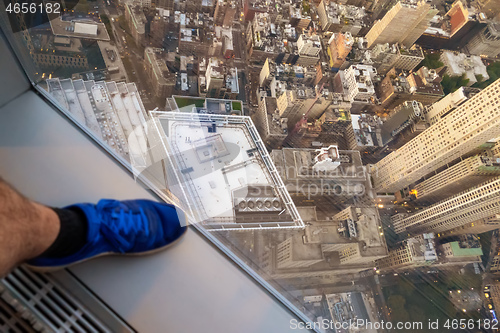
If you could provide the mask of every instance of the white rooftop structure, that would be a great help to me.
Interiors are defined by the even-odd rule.
[[[92,24],[77,22],[75,22],[74,27],[74,33],[77,34],[89,35],[93,36],[97,36],[97,33],[98,27],[96,24]]]
[[[334,145],[330,145],[329,147],[323,147],[315,151],[319,154],[314,158],[315,163],[313,167],[314,171],[332,171],[336,169],[340,164],[338,146]]]
[[[191,218],[209,231],[222,230],[244,230],[290,228],[303,228],[304,224],[260,137],[250,118],[245,116],[202,114],[186,112],[169,112],[151,111],[151,117],[167,151],[166,168],[175,174],[173,184],[168,187],[173,191],[178,192],[177,196],[186,201]]]
[[[148,153],[148,140],[146,136],[146,125],[145,110],[134,83],[91,81],[53,78],[46,80],[48,93],[63,107],[68,110],[77,123],[88,129],[98,139],[103,141],[112,149],[135,166],[143,167],[150,164]]]
[[[375,88],[373,80],[377,74],[376,70],[373,66],[369,65],[358,64],[356,65],[352,65],[348,68],[340,73],[343,74],[342,81],[345,90],[347,90],[347,97],[350,101],[359,100],[369,100],[373,96],[375,96]]]
[[[489,79],[486,65],[482,61],[481,56],[472,55],[468,55],[461,53],[446,50],[441,54],[440,59],[444,64],[447,68],[445,73],[451,76],[460,76],[464,74],[466,79],[469,79],[468,86],[470,86],[477,82],[476,76],[481,74],[483,81]]]

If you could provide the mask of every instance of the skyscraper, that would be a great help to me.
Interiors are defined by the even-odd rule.
[[[373,207],[359,207],[349,206],[333,216],[332,220],[317,221],[315,207],[299,207],[301,216],[307,216],[311,218],[303,232],[297,233],[264,252],[262,258],[263,266],[274,279],[310,278],[322,278],[327,277],[330,281],[339,275],[354,273],[373,268],[375,260],[385,257],[388,253],[380,219],[377,209]]]
[[[460,227],[484,218],[500,213],[500,176],[494,179],[457,194],[406,217],[399,214],[392,219],[396,232],[401,233],[406,233],[412,235],[429,232],[434,232],[439,233]],[[468,231],[473,233],[473,230]]]
[[[381,20],[376,21],[366,36],[368,48],[375,44],[391,43],[400,43],[407,47],[411,47],[427,28],[431,19],[439,11],[425,1],[407,0],[402,0],[395,4],[385,15]]]
[[[376,261],[376,267],[380,270],[385,272],[392,270],[396,271],[409,269],[430,264],[438,259],[434,243],[434,239],[435,235],[433,233],[429,233],[410,238],[404,241],[395,248],[390,250],[387,257],[380,259]]]
[[[404,271],[422,266],[426,266],[441,267],[453,265],[458,265],[462,266],[467,264],[480,262],[483,253],[479,242],[477,236],[469,234],[454,238],[442,244],[435,242],[435,237],[434,233],[426,233],[403,241],[395,248],[390,250],[388,256],[376,261],[376,267],[385,273],[389,271]]]
[[[416,191],[417,200],[427,202],[429,201],[434,202],[444,199],[451,194],[460,192],[494,177],[500,175],[500,164],[496,160],[498,159],[480,155],[476,155],[467,158],[418,184],[414,188]]]
[[[495,57],[499,54],[500,42],[500,24],[492,21],[483,29],[475,36],[469,41],[465,48],[470,54],[479,55],[485,55],[489,57]]]
[[[462,104],[412,140],[377,163],[372,168],[372,173],[375,189],[379,192],[395,192],[411,184],[426,175],[462,156],[489,140],[500,136],[500,80],[498,80]]]

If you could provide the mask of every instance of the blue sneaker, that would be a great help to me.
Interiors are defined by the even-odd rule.
[[[173,205],[145,200],[139,200],[121,201],[104,199],[99,201],[97,205],[86,203],[73,205],[65,208],[77,208],[84,212],[88,221],[88,231],[87,242],[78,252],[63,258],[37,257],[27,262],[27,267],[40,271],[47,271],[59,269],[100,256],[114,254],[131,254],[136,255],[149,254],[162,250],[171,245],[181,237],[187,230],[187,219],[185,214]]]

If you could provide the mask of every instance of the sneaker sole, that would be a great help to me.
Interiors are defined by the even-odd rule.
[[[105,252],[92,257],[86,258],[66,265],[56,266],[34,266],[27,264],[23,264],[23,266],[33,271],[40,273],[46,273],[68,268],[75,265],[104,256],[143,256],[152,255],[165,250],[171,247],[179,242],[187,232],[188,228],[186,225],[185,230],[177,239],[170,243],[162,247],[158,248],[148,251],[136,253],[127,253],[109,252]]]

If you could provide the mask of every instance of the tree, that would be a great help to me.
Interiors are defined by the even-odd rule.
[[[420,307],[418,307],[414,305],[413,305],[409,307],[409,313],[412,321],[415,322],[425,322],[428,318],[426,315],[424,310]]]
[[[466,78],[465,77],[465,73],[460,76],[454,76],[444,75],[444,76],[441,82],[442,87],[445,94],[448,94],[455,91],[461,87],[463,86],[467,86],[470,80]]]
[[[110,21],[107,15],[106,14],[102,14],[101,13],[100,18],[102,22],[105,26],[111,41],[114,41],[114,37],[113,32]]]
[[[388,298],[387,302],[391,310],[391,316],[394,321],[407,322],[411,319],[408,312],[406,311],[405,306],[406,301],[404,297],[400,295],[392,295]]]
[[[407,279],[403,278],[399,278],[401,279],[398,279],[398,291],[405,297],[411,297],[412,294],[415,290],[415,286],[412,282]]]
[[[417,67],[416,69],[418,69],[423,66],[424,66],[430,69],[435,69],[441,67],[445,65],[440,61],[440,53],[429,53],[425,55],[425,57]]]
[[[80,0],[77,5],[76,5],[74,9],[76,13],[77,12],[88,13],[90,8],[90,6],[87,2],[87,0]]]
[[[487,71],[489,78],[490,79],[486,80],[479,81],[474,84],[473,87],[481,88],[482,89],[486,87],[493,82],[497,80],[500,76],[500,62],[494,62],[487,67]]]

